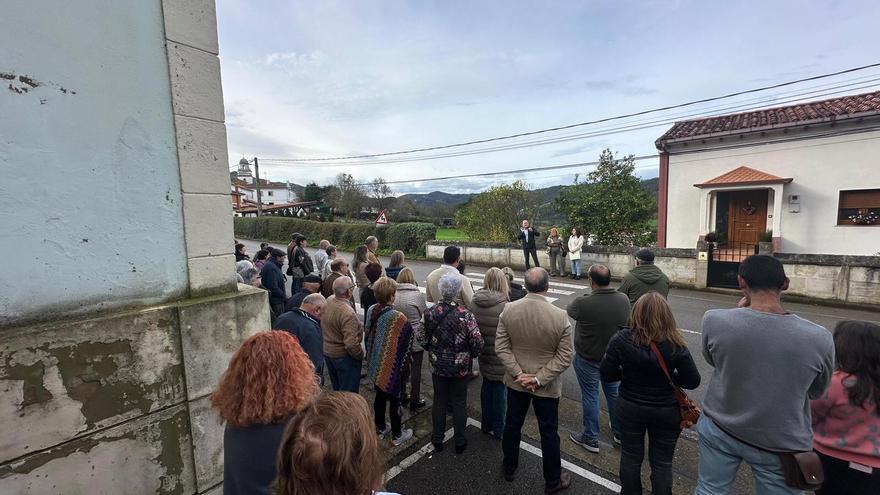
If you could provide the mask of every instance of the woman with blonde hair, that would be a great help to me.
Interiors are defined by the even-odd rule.
[[[384,456],[370,418],[369,408],[365,399],[360,395],[348,392],[328,392],[321,396],[296,415],[285,430],[277,461],[277,477],[274,486],[276,495],[393,495],[378,491],[383,485],[385,470]]]
[[[405,255],[403,251],[399,250],[396,250],[391,253],[389,266],[386,268],[385,273],[387,277],[396,280],[400,272],[405,266]]]
[[[424,356],[425,334],[423,320],[424,313],[427,309],[426,296],[420,291],[413,272],[411,268],[403,268],[397,276],[398,285],[394,302],[394,308],[405,315],[413,329],[413,334],[411,354],[412,360],[410,366],[404,370],[404,376],[402,385],[401,404],[405,405],[409,404],[410,409],[414,411],[426,405],[426,401],[420,397],[421,371]],[[407,380],[410,385],[410,392],[407,396],[406,389]]]
[[[620,471],[622,494],[642,494],[640,471],[644,455],[644,435],[648,435],[652,494],[672,494],[672,460],[679,435],[681,418],[677,400],[655,352],[660,354],[675,385],[687,389],[695,389],[700,383],[700,376],[683,336],[677,325],[667,301],[657,292],[651,291],[638,299],[633,307],[628,327],[622,328],[610,341],[600,368],[601,380],[611,382],[620,381],[619,396],[616,405],[616,414],[620,429],[621,450]]]
[[[277,474],[275,457],[286,423],[319,392],[312,362],[294,336],[282,331],[265,331],[256,334],[247,339],[235,353],[210,400],[226,425],[224,436],[224,494],[268,494],[270,484]]]
[[[499,317],[510,298],[510,288],[508,278],[501,269],[494,267],[488,270],[484,278],[483,288],[475,292],[469,308],[476,318],[484,344],[479,360],[479,367],[482,378],[481,393],[481,428],[484,433],[491,434],[497,439],[501,439],[503,434],[507,395],[503,380],[505,369],[495,350],[495,341]]]

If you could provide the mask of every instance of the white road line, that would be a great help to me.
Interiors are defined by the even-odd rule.
[[[680,330],[683,332],[692,334],[701,335],[701,332],[691,330],[682,328]]]
[[[433,443],[429,441],[427,444],[406,458],[401,461],[398,465],[391,468],[386,472],[386,483],[420,460],[422,458],[435,450]],[[454,436],[454,430],[451,428],[445,432],[443,443],[448,441]]]
[[[563,290],[559,289],[555,289],[551,287],[548,291],[548,293],[562,295],[566,296],[571,295],[575,293],[574,291]],[[472,283],[476,290],[477,286],[473,284],[478,284],[482,285],[484,279],[478,278],[468,278]]]
[[[620,485],[597,474],[583,468],[562,458],[561,462],[563,468],[583,478],[606,488],[616,493],[620,493],[621,489]],[[543,453],[540,448],[527,443],[524,441],[520,441],[520,448],[541,458]],[[469,417],[466,424],[479,428],[481,427],[481,423]]]

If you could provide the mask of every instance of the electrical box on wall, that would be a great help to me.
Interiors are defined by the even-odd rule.
[[[800,198],[798,194],[788,194],[788,200],[789,212],[794,213],[800,213]]]

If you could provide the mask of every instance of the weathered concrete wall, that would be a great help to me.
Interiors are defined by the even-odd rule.
[[[5,3],[0,20],[0,46],[4,46],[0,69],[0,151],[0,214],[2,218],[0,245],[18,261],[4,264],[4,280],[11,282],[0,284],[0,325],[71,312],[159,302],[184,295],[187,285],[180,180],[163,32],[162,10],[160,1],[120,2],[110,0],[82,3],[75,8],[55,0]]]
[[[874,256],[810,255],[778,253],[777,257],[781,260],[790,279],[790,287],[788,294],[822,300],[861,304],[880,305],[880,257]],[[655,264],[679,287],[706,288],[707,262],[698,260],[698,253],[692,249],[669,248],[656,250]],[[508,266],[522,270],[524,263],[521,249],[514,247],[504,247],[500,244],[455,242],[462,250],[462,256],[466,264],[503,267]],[[615,278],[621,278],[635,266],[631,248],[587,246],[580,257],[585,271],[590,264],[599,263],[609,266]],[[429,259],[442,260],[443,251],[448,243],[434,241],[427,244],[426,254]],[[547,255],[539,251],[539,260],[544,267],[550,265]]]
[[[0,334],[0,485],[3,493],[49,494],[192,493],[204,492],[222,482],[222,427],[207,399],[241,340],[270,326],[266,291],[242,286],[241,291],[90,319],[65,321],[4,329]]]

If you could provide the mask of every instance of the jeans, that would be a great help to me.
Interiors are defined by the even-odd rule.
[[[820,490],[816,490],[816,495],[855,495],[880,493],[880,468],[872,468],[870,473],[854,469],[850,466],[849,462],[817,452],[822,464],[825,476],[825,480]]]
[[[468,379],[464,378],[457,378],[443,377],[432,373],[432,380],[434,388],[434,401],[432,407],[432,420],[433,424],[432,443],[437,444],[442,444],[445,435],[447,410],[450,403],[452,407],[455,446],[463,446],[467,443],[465,435],[467,416],[466,408]]]
[[[357,393],[359,392],[361,373],[361,361],[356,360],[349,356],[345,356],[338,358],[333,358],[325,357],[325,361],[328,373],[330,377],[332,387],[334,391],[345,391]]]
[[[740,464],[745,461],[751,468],[754,475],[756,493],[763,495],[794,495],[803,494],[803,491],[788,487],[785,483],[781,462],[776,454],[766,452],[744,444],[725,433],[710,419],[704,413],[696,426],[699,436],[699,468],[698,483],[694,495],[714,495],[730,492]]]
[[[631,402],[621,397],[617,402],[617,414],[620,425],[621,454],[620,465],[621,495],[642,494],[641,467],[645,454],[644,439],[646,431],[648,435],[648,453],[651,470],[650,478],[652,487],[651,491],[652,495],[671,495],[673,482],[672,467],[674,452],[680,433],[680,413],[677,405],[666,405],[648,406]],[[728,492],[714,492],[715,495]]]
[[[531,403],[538,423],[541,440],[543,474],[546,486],[551,487],[560,484],[561,468],[560,440],[558,433],[558,415],[559,399],[542,397],[508,388],[507,393],[507,408],[504,432],[502,441],[503,459],[502,464],[504,470],[508,473],[512,473],[517,469],[520,451],[521,431],[528,409]]]
[[[484,377],[482,380],[481,391],[481,424],[484,432],[492,432],[496,438],[502,438],[504,427],[504,422],[506,411],[507,393],[507,389],[502,381],[489,380]]]
[[[375,417],[375,423],[377,432],[383,431],[385,427],[385,416],[386,404],[390,402],[390,414],[392,433],[394,438],[400,437],[402,430],[401,412],[399,398],[382,391],[378,387],[374,387],[375,393],[375,397],[373,402]]]
[[[583,414],[583,429],[580,439],[592,441],[599,439],[599,387],[600,381],[605,395],[613,433],[619,437],[620,429],[617,418],[615,406],[618,396],[619,382],[607,382],[600,380],[599,369],[600,362],[588,360],[576,353],[574,360],[574,367],[579,385],[581,390]]]
[[[571,273],[576,276],[581,276],[581,260],[579,259],[572,259],[571,262]]]
[[[526,270],[530,269],[530,263],[529,256],[531,255],[534,260],[534,263],[536,267],[540,266],[536,252],[536,248],[523,248],[523,251],[525,259],[525,268]]]

